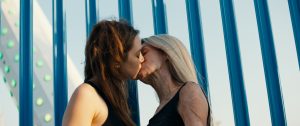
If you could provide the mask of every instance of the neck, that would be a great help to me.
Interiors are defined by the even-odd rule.
[[[171,75],[166,64],[164,64],[160,69],[153,74],[151,76],[152,80],[149,84],[153,87],[157,94],[159,98],[160,104],[162,104],[169,101],[174,95],[177,91],[180,86],[179,85],[176,81],[172,79]]]

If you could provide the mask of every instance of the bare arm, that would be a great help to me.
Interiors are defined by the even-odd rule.
[[[107,117],[108,112],[107,107],[103,99],[100,99],[100,106],[99,103],[99,97],[94,89],[90,85],[84,84],[78,87],[74,92],[71,98],[66,110],[64,114],[63,122],[63,126],[89,126],[93,125],[93,122],[95,119],[103,123]]]
[[[207,122],[208,110],[208,104],[206,98],[199,85],[195,83],[189,82],[181,89],[180,94],[178,109],[179,113],[181,116],[186,126],[205,126]]]

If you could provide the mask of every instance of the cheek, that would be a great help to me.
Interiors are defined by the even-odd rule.
[[[140,67],[141,69],[141,64],[138,59],[132,62],[132,68],[138,71],[139,71]]]
[[[141,67],[141,62],[140,64],[139,59],[135,58],[137,59],[131,59],[127,64],[127,68],[128,72],[132,75],[134,75],[138,73]]]
[[[149,56],[144,59],[146,59],[144,63],[143,62],[143,67],[145,63],[145,67],[151,67],[152,69],[156,69],[160,67],[161,63],[161,61],[157,55],[147,55]]]
[[[159,61],[158,63],[157,60],[155,60],[149,57],[149,58],[142,63],[142,67],[140,71],[141,74],[152,73],[159,69],[160,67]]]
[[[128,60],[127,62],[120,66],[123,67],[120,70],[120,74],[126,78],[129,79],[135,79],[137,75],[141,68],[141,64],[140,63],[133,60],[134,61],[130,60],[130,61]]]

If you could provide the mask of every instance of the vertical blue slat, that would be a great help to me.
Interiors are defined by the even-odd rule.
[[[139,107],[138,92],[137,81],[133,80],[129,80],[127,81],[128,85],[128,89],[129,95],[128,103],[130,107],[132,114],[132,118],[136,125],[139,126],[140,126],[140,122]]]
[[[20,120],[19,125],[22,126],[33,126],[33,94],[32,90],[33,90],[32,86],[33,82],[33,43],[32,36],[33,38],[32,23],[32,14],[33,16],[32,9],[33,9],[32,4],[32,0],[20,0],[20,65],[20,76],[19,74],[20,79],[19,98],[20,98],[19,105],[20,109],[19,118]]]
[[[203,42],[203,35],[202,30],[201,15],[199,7],[199,3],[198,0],[186,0],[186,5],[188,22],[189,34],[190,42],[190,46],[193,59],[196,67],[198,71],[199,69],[200,74],[197,74],[197,77],[199,81],[202,85],[206,94],[209,95],[208,77],[207,74],[206,65],[205,50]]]
[[[65,111],[68,100],[68,94],[67,75],[67,61],[66,57],[67,53],[67,48],[65,40],[66,40],[65,35],[65,24],[63,2],[62,0],[53,0],[53,50],[53,54],[54,74],[54,105],[55,121],[55,125],[57,126],[61,126],[64,112]]]
[[[119,10],[119,17],[123,19],[127,20],[128,23],[132,25],[133,25],[132,14],[132,7],[131,0],[119,0],[118,8]]]
[[[86,33],[87,37],[88,37],[93,28],[93,26],[97,23],[98,19],[98,7],[97,0],[85,0],[86,18]]]
[[[298,65],[300,70],[300,1],[298,0],[288,0],[290,14],[292,23],[294,36],[296,48],[298,60]]]
[[[133,121],[135,122],[137,126],[141,125],[140,124],[139,112],[139,108],[138,93],[137,82],[133,80],[130,80],[126,83],[128,83],[128,88],[129,96],[128,103],[130,107],[132,114]],[[126,19],[129,24],[133,25],[132,14],[132,7],[131,0],[119,0],[118,4],[119,10],[119,17],[123,19]]]
[[[152,0],[152,6],[153,16],[154,30],[155,34],[167,34],[168,32],[167,23],[167,19],[166,14],[164,1],[162,0]]]
[[[232,100],[234,113],[235,121],[235,125],[240,126],[248,126],[250,125],[249,118],[248,108],[245,89],[244,86],[242,67],[241,63],[239,47],[238,38],[236,27],[234,11],[232,0],[221,0],[220,2],[221,10],[224,35],[226,50],[227,60],[229,73],[231,90]]]
[[[256,16],[259,33],[261,49],[262,53],[263,62],[266,81],[269,103],[270,110],[271,114],[272,124],[274,126],[286,126],[285,112],[284,108],[284,104],[282,99],[280,83],[279,79],[277,63],[275,51],[274,44],[270,19],[268,9],[267,1],[265,0],[254,0],[255,6]]]

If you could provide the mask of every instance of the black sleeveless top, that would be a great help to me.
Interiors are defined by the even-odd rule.
[[[182,85],[173,98],[157,113],[149,120],[149,122],[148,126],[184,126],[184,123],[179,113],[177,107],[178,109],[179,95],[180,91],[182,88],[186,83],[183,85]]]
[[[111,104],[105,94],[102,92],[101,91],[99,86],[91,81],[87,81],[83,82],[86,83],[92,86],[97,91],[98,95],[99,95],[103,98],[107,105],[108,109],[108,116],[106,120],[102,126],[125,126],[125,125],[121,119],[117,114],[115,110],[113,108]]]

